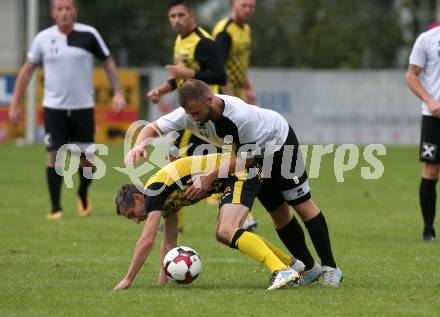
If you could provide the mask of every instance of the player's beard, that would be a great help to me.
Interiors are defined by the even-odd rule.
[[[212,115],[214,110],[212,106],[212,105],[207,104],[209,105],[207,105],[208,111],[207,118],[203,120],[198,120],[197,122],[203,123],[204,124],[211,120],[212,121],[213,121],[213,117]]]
[[[213,106],[208,104],[207,106],[208,108],[208,114],[206,122],[210,120],[212,121],[213,117],[213,113],[214,111]]]

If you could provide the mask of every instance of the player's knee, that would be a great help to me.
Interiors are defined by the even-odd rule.
[[[440,169],[440,165],[434,164],[425,163],[423,166],[423,177],[429,179],[438,179]]]
[[[230,229],[226,227],[219,227],[216,232],[216,237],[217,241],[223,244],[228,245],[229,245],[232,234]]]
[[[47,166],[50,167],[55,167],[56,161],[56,153],[58,153],[54,150],[51,150],[47,152]]]
[[[270,211],[270,215],[272,219],[274,226],[278,229],[283,227],[288,223],[289,223],[292,217],[289,206],[288,207],[287,203],[283,203],[283,204],[274,209]]]
[[[294,206],[293,207],[303,221],[307,221],[313,218],[320,213],[320,210],[318,206],[314,203],[312,199],[308,199],[307,201],[301,203]]]

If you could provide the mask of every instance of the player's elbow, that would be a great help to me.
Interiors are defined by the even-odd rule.
[[[418,74],[412,70],[410,69],[408,70],[407,71],[405,77],[406,84],[411,88],[414,84],[416,82],[420,79],[418,79]]]
[[[405,77],[405,81],[407,86],[411,88],[412,85],[414,81],[414,79],[417,79],[417,77],[413,72],[409,71],[407,71]]]
[[[139,241],[138,242],[138,247],[139,247],[143,250],[148,250],[152,248],[153,248],[154,244],[154,237],[147,236],[149,237],[141,237]]]
[[[142,250],[151,250],[153,248],[154,244],[154,240],[148,240],[150,239],[143,241],[142,240],[141,246]]]
[[[405,76],[405,80],[407,85],[410,86],[412,81],[414,78],[414,74],[412,72],[408,71],[407,71]]]

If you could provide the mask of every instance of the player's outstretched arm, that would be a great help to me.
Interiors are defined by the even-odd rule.
[[[108,78],[111,83],[114,95],[112,101],[113,110],[117,113],[125,109],[126,105],[126,101],[123,95],[119,79],[117,67],[113,59],[110,56],[104,63],[104,67]]]
[[[164,226],[164,237],[162,241],[160,252],[160,257],[159,264],[160,268],[158,284],[161,285],[165,284],[168,280],[164,269],[163,262],[166,255],[168,251],[177,246],[178,228],[178,219],[177,214],[172,214],[165,219]]]
[[[156,235],[158,231],[160,220],[161,215],[160,211],[154,211],[150,212],[146,221],[144,228],[138,241],[136,245],[135,249],[128,272],[124,278],[114,287],[114,290],[125,289],[130,287],[136,275],[142,266],[145,262],[153,247]]]
[[[20,104],[23,98],[26,89],[28,85],[32,75],[36,67],[36,65],[29,61],[24,63],[19,72],[15,86],[9,111],[9,117],[10,121],[14,124],[18,124],[20,120],[21,115],[21,111]]]
[[[162,96],[169,92],[170,92],[175,89],[174,88],[169,82],[166,82],[158,86],[147,92],[146,97],[153,103],[159,103]]]
[[[153,122],[144,127],[139,134],[133,147],[127,154],[125,158],[125,163],[129,165],[133,165],[139,161],[142,156],[145,160],[147,157],[147,153],[146,146],[151,143],[153,139],[158,137],[162,134],[156,122]]]
[[[248,104],[255,105],[256,103],[256,95],[252,85],[248,77],[247,77],[244,84],[243,85],[243,91],[245,95],[246,99],[246,101]]]

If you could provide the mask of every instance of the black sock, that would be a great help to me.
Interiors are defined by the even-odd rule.
[[[319,214],[305,223],[306,228],[307,228],[312,241],[320,259],[322,264],[331,267],[336,268],[336,264],[333,257],[328,229],[324,215],[320,212]]]
[[[82,202],[83,208],[87,208],[87,198],[88,188],[90,185],[92,181],[92,179],[89,179],[83,176],[83,169],[84,168],[80,167],[79,172],[80,184],[77,192]],[[92,171],[94,171],[94,167],[92,167]]]
[[[60,203],[61,188],[62,180],[62,176],[58,175],[56,172],[54,167],[46,167],[46,173],[49,192],[52,206],[52,212],[61,211],[62,209]]]
[[[427,228],[431,228],[433,227],[436,210],[436,186],[437,180],[430,179],[426,179],[422,177],[419,189],[419,197],[421,209],[425,227]]]
[[[305,265],[307,270],[311,269],[314,265],[314,260],[307,247],[305,240],[304,232],[301,226],[294,216],[291,221],[287,225],[282,228],[277,230],[278,235],[283,243],[292,255],[303,262]]]

